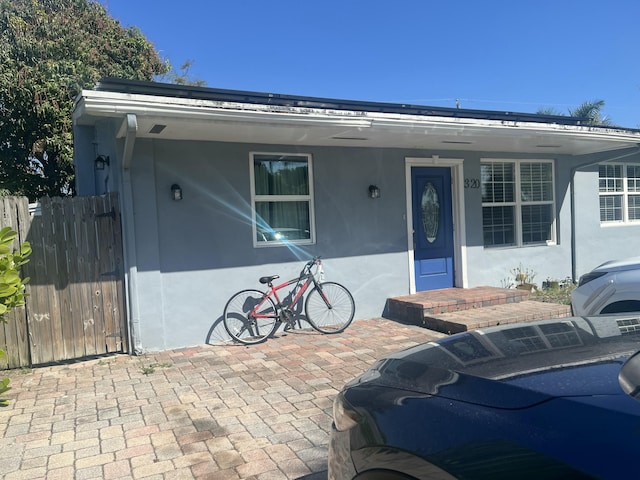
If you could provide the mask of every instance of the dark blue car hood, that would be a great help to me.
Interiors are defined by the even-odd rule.
[[[499,408],[523,408],[543,402],[551,398],[625,394],[619,380],[621,370],[626,361],[640,348],[640,337],[628,326],[635,321],[640,325],[640,319],[628,316],[571,318],[502,326],[455,335],[399,352],[379,361],[366,373],[351,384],[370,384]],[[640,377],[632,373],[631,378]]]

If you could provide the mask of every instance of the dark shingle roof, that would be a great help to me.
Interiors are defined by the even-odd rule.
[[[565,125],[586,125],[589,119],[566,116],[470,109],[423,106],[417,105],[335,99],[282,94],[233,90],[121,79],[117,78],[104,78],[96,85],[96,90],[121,93],[149,95],[217,101],[224,101],[253,104],[306,108],[404,114],[413,115],[521,122],[530,122]]]

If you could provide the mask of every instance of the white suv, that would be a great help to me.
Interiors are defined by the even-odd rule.
[[[640,256],[626,259],[607,262],[597,267],[590,272],[580,277],[578,286],[572,293],[572,313],[577,316],[585,316],[612,313],[619,313],[640,311]]]

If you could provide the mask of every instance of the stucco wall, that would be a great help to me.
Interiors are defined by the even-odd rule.
[[[323,257],[327,279],[344,284],[353,293],[356,303],[356,319],[381,316],[387,297],[408,293],[409,289],[405,208],[404,154],[394,150],[307,148],[298,151],[313,155],[316,244],[253,248],[251,223],[249,151],[292,152],[297,150],[287,147],[198,142],[154,142],[137,140],[132,171],[134,193],[138,266],[137,282],[140,310],[140,332],[144,349],[170,348],[227,338],[220,320],[226,300],[236,291],[246,288],[262,288],[257,279],[266,274],[278,274],[283,278],[296,276],[305,261],[317,254]],[[170,187],[174,182],[182,187],[184,199],[178,202],[171,200]],[[381,199],[368,199],[368,187],[373,182],[382,190]]]
[[[597,166],[592,166],[583,170],[576,172],[576,216],[579,220],[576,224],[576,272],[578,276],[588,272],[595,267],[607,261],[640,255],[640,224],[601,224],[600,220],[599,199],[599,179]],[[620,161],[640,163],[640,158],[636,156]]]
[[[135,248],[127,257],[135,263],[127,279],[135,294],[129,297],[132,323],[142,350],[158,350],[213,342],[227,337],[220,319],[227,299],[239,289],[262,287],[256,279],[266,274],[279,274],[283,279],[297,275],[303,263],[316,254],[324,258],[327,279],[342,283],[354,293],[357,319],[382,316],[387,297],[409,294],[405,157],[464,159],[464,179],[479,179],[481,158],[554,158],[557,244],[516,248],[487,248],[483,246],[481,188],[465,188],[456,201],[463,202],[465,214],[464,245],[467,286],[491,285],[499,287],[514,282],[512,270],[520,266],[536,273],[535,282],[540,285],[546,278],[562,279],[572,274],[571,168],[607,157],[549,157],[507,154],[386,149],[300,147],[202,142],[136,140],[130,172],[132,210],[123,213],[123,220],[134,226]],[[311,153],[313,166],[316,244],[302,246],[255,248],[252,242],[249,152]],[[577,275],[608,259],[638,253],[640,226],[600,226],[599,217],[597,166],[576,171],[576,246]],[[91,128],[76,129],[78,151],[92,163],[95,147],[112,158],[109,170],[97,173],[93,186],[86,180],[92,168],[82,165],[81,195],[127,189],[119,164],[124,141],[115,139],[115,126],[103,121],[95,135]],[[172,201],[169,187],[176,182],[183,188],[183,201]],[[372,201],[366,193],[370,183],[380,187],[382,197]],[[120,192],[123,208],[128,209],[126,191]]]
[[[555,245],[537,245],[517,247],[497,247],[485,248],[483,242],[482,219],[482,189],[465,189],[465,200],[469,286],[488,285],[498,287],[506,287],[515,283],[513,269],[522,268],[535,273],[534,282],[540,286],[547,278],[561,280],[571,275],[571,244],[569,182],[570,159],[566,157],[553,157],[537,155],[520,155],[495,153],[475,153],[465,158],[465,178],[480,179],[480,171],[481,159],[487,158],[511,160],[516,159],[554,159],[556,216],[556,233],[557,241]]]

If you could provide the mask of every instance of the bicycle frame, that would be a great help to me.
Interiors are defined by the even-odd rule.
[[[244,344],[250,345],[262,342],[275,333],[284,324],[284,332],[303,327],[300,322],[305,321],[315,330],[323,334],[339,333],[349,326],[355,314],[355,304],[352,294],[342,285],[336,282],[325,282],[322,263],[319,256],[305,263],[297,278],[273,284],[280,276],[271,275],[261,277],[257,280],[267,287],[263,290],[247,289],[238,292],[230,298],[224,308],[223,321],[225,329],[232,339]],[[283,289],[287,292],[286,296],[280,293]]]
[[[330,303],[322,291],[319,282],[316,281],[314,274],[309,271],[305,274],[304,270],[299,277],[282,283],[278,285],[269,284],[269,288],[264,294],[262,300],[250,311],[249,316],[255,318],[276,318],[281,321],[280,312],[285,309],[291,309],[303,297],[309,286],[313,284],[319,291],[328,308],[331,308]],[[299,284],[300,287],[287,307],[283,306],[277,292],[293,284]],[[278,311],[273,314],[263,314],[257,313],[263,305],[267,299],[273,297],[276,299],[276,307]],[[296,286],[294,290],[298,287]]]

